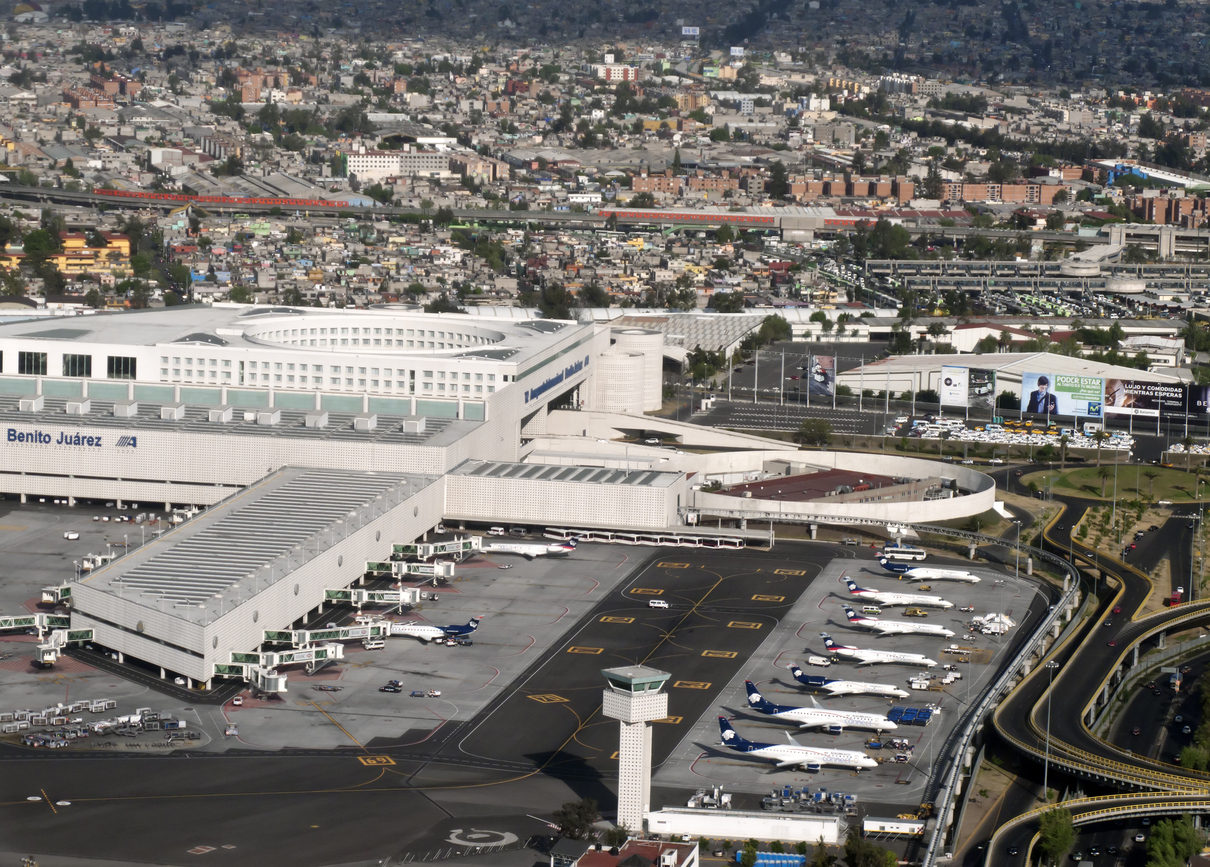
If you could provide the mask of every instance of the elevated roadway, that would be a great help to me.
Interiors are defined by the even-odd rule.
[[[847,218],[838,225],[829,225],[839,221],[805,217],[771,208],[767,214],[754,215],[748,212],[703,212],[688,210],[665,209],[660,211],[621,211],[613,217],[619,225],[657,227],[663,229],[711,230],[733,221],[742,225],[744,217],[771,221],[748,228],[781,231],[807,231],[826,235],[853,228],[855,222]],[[404,216],[424,216],[422,209],[386,206],[328,205],[299,206],[276,204],[271,200],[249,198],[230,203],[199,202],[198,207],[208,212],[229,214],[242,213],[256,214],[305,212],[309,216],[353,217],[359,219],[379,219]],[[126,199],[86,192],[0,183],[0,199],[86,207],[102,206],[111,209],[172,211],[187,204],[181,201],[148,199]],[[453,209],[455,220],[462,223],[517,225],[532,224],[590,230],[604,229],[610,217],[594,213],[495,210],[487,209]],[[911,235],[959,239],[973,236],[1014,239],[1021,234],[1015,231],[977,229],[966,227],[906,226]],[[1030,234],[1031,239],[1061,244],[1104,243],[1099,237],[1078,239],[1071,233],[1038,231]]]

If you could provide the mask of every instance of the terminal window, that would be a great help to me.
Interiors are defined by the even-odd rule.
[[[47,353],[22,351],[18,353],[18,374],[39,375],[45,376],[47,373]]]
[[[91,377],[92,373],[92,359],[90,355],[68,354],[63,355],[63,377]]]
[[[112,379],[135,379],[137,371],[137,359],[133,357],[109,356],[107,359],[107,378]]]

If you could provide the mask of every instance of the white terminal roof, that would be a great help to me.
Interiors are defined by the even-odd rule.
[[[879,376],[907,375],[922,371],[937,370],[944,366],[952,366],[995,370],[998,375],[1017,380],[1026,372],[1092,377],[1127,379],[1161,383],[1181,383],[1188,380],[1177,369],[1172,372],[1152,372],[1054,353],[1036,352],[1032,353],[1007,353],[923,355],[892,356],[864,365],[865,377],[874,386]],[[861,368],[853,368],[839,375],[851,380],[859,375]]]
[[[370,517],[394,507],[436,480],[429,477],[396,473],[343,471],[289,467],[216,505],[152,543],[120,559],[84,580],[92,587],[196,623],[209,623],[256,595],[259,589],[285,577],[295,568],[331,547],[351,526],[353,530]]]
[[[0,339],[16,338],[133,346],[188,349],[191,345],[209,348],[264,349],[306,352],[363,353],[394,357],[482,358],[521,363],[542,353],[568,333],[566,329],[583,328],[578,323],[545,319],[514,320],[467,316],[463,314],[424,314],[411,309],[386,305],[366,310],[331,310],[320,308],[273,306],[216,305],[211,307],[194,306],[87,316],[52,322],[26,320],[0,324]],[[472,335],[478,342],[442,350],[366,345],[304,345],[295,338],[275,337],[277,333],[320,326],[345,328],[361,326],[424,329],[452,329]]]

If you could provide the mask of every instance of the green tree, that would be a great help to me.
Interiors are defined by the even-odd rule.
[[[837,858],[828,851],[821,836],[814,849],[810,862],[810,867],[833,867]],[[806,854],[804,850],[801,854]]]
[[[1109,434],[1103,430],[1098,430],[1093,433],[1092,438],[1096,445],[1096,463],[1099,468],[1101,462],[1101,448],[1103,443],[1109,438]]]
[[[576,840],[587,839],[592,833],[594,825],[600,816],[597,802],[590,798],[584,798],[579,801],[573,801],[565,803],[554,813],[554,820],[559,826],[560,831],[563,835]]]
[[[228,293],[229,300],[234,303],[247,304],[252,303],[252,293],[248,287],[241,285],[231,286],[231,288]]]
[[[130,263],[132,271],[136,277],[142,278],[146,277],[151,273],[152,265],[151,257],[145,253],[138,253],[130,257]]]
[[[1052,863],[1069,849],[1075,836],[1071,813],[1066,809],[1056,807],[1041,814],[1039,818],[1039,849],[1044,859]]]
[[[806,446],[827,447],[833,428],[828,420],[820,418],[806,418],[802,422],[795,438],[802,445]]]
[[[1104,498],[1108,479],[1110,477],[1111,473],[1108,467],[1098,466],[1096,473],[1097,477],[1101,480],[1102,484],[1101,493],[1101,497]]]
[[[103,298],[100,292],[97,288],[93,287],[88,290],[84,296],[84,300],[85,304],[94,309],[99,309],[103,304]]]
[[[720,244],[730,244],[735,238],[735,234],[733,228],[728,224],[724,224],[715,231],[715,241]]]
[[[722,313],[736,313],[741,312],[744,308],[745,299],[743,291],[735,291],[733,292],[716,292],[711,296],[710,307],[717,312]]]
[[[787,169],[783,162],[778,160],[769,167],[766,188],[766,192],[771,199],[783,199],[790,191],[790,186]]]
[[[1146,850],[1147,858],[1146,867],[1184,867],[1191,857],[1202,850],[1202,834],[1193,825],[1190,816],[1186,814],[1177,819],[1161,819],[1153,825],[1151,835],[1147,841]]]

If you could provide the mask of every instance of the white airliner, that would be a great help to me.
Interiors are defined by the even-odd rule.
[[[482,549],[484,553],[507,554],[513,554],[520,555],[532,560],[537,557],[548,556],[567,556],[576,549],[576,539],[552,544],[492,543],[487,545]]]
[[[900,593],[885,591],[879,591],[861,588],[851,579],[845,578],[850,595],[857,597],[872,600],[882,605],[889,606],[914,606],[936,607],[947,609],[954,607],[952,603],[938,596]]]
[[[980,578],[969,572],[958,570],[941,569],[932,567],[915,567],[902,563],[895,563],[884,557],[879,559],[879,563],[885,570],[897,574],[910,581],[939,580],[950,580],[974,584],[980,582]]]
[[[880,731],[892,731],[898,727],[884,715],[851,711],[821,709],[812,697],[812,707],[777,705],[764,698],[751,681],[746,681],[748,705],[751,709],[771,717],[796,724],[801,728],[825,728],[834,733],[839,733],[846,727]]]
[[[879,664],[877,663],[920,665],[930,668],[935,666],[939,663],[920,654],[904,653],[888,651],[856,648],[856,647],[836,644],[827,633],[821,633],[825,646],[829,652],[839,657],[857,660],[859,665]]]
[[[790,663],[787,667],[798,682],[809,688],[828,692],[832,696],[857,695],[865,694],[902,698],[911,697],[909,692],[890,685],[846,680],[835,680],[817,675],[808,675],[795,663]]]
[[[938,624],[916,623],[902,621],[886,620],[857,614],[850,606],[846,605],[844,607],[849,623],[855,626],[876,631],[881,635],[914,634],[932,635],[947,638],[955,636],[954,632]]]
[[[437,626],[430,624],[414,622],[398,622],[391,625],[391,635],[398,635],[417,638],[426,643],[433,640],[465,637],[473,633],[479,626],[482,616],[475,616],[468,623],[459,625]]]
[[[819,771],[823,765],[851,768],[858,771],[878,767],[878,762],[863,752],[824,748],[807,747],[797,743],[786,732],[788,744],[784,745],[750,742],[740,736],[724,717],[719,717],[722,745],[737,752],[769,760],[779,768],[801,766],[810,771]]]

